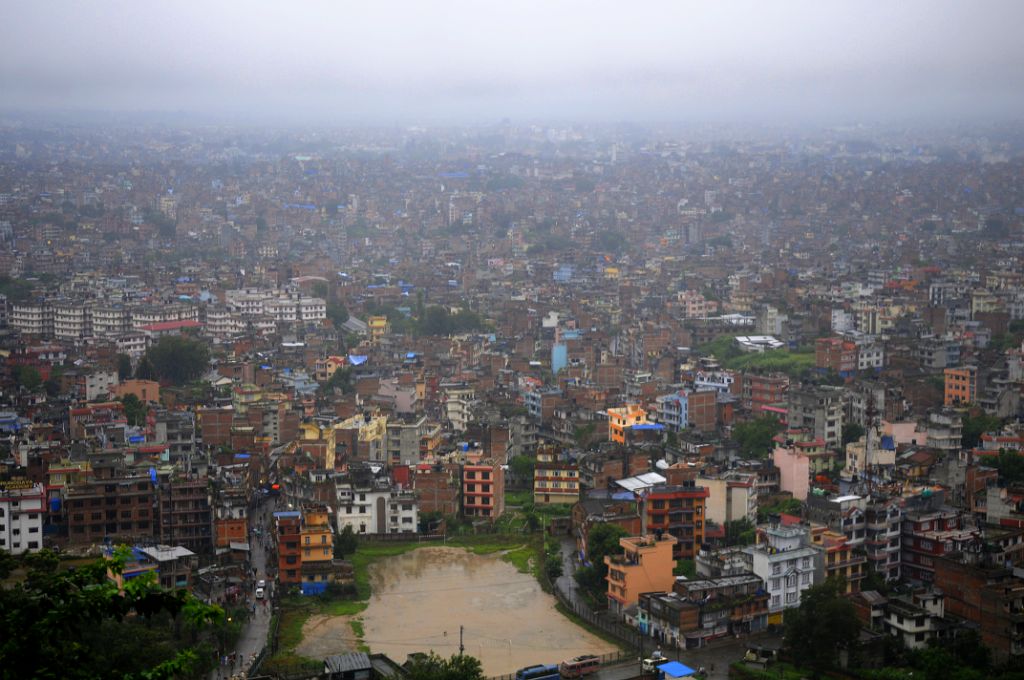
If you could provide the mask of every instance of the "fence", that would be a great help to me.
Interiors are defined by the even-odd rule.
[[[601,666],[615,663],[626,660],[634,660],[636,657],[630,652],[617,651],[601,655],[599,657]],[[492,676],[487,680],[515,680],[515,673],[497,676]]]
[[[584,604],[565,595],[560,588],[556,587],[553,592],[562,605],[588,624],[625,644],[632,650],[638,646],[638,631],[622,623],[597,614]]]

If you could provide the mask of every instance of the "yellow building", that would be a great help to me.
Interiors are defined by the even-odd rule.
[[[576,464],[560,460],[559,452],[556,447],[540,447],[537,451],[537,460],[534,471],[534,502],[538,504],[545,504],[576,503],[579,499],[579,472]]]
[[[609,440],[616,443],[625,444],[625,430],[630,427],[648,423],[646,411],[638,405],[633,405],[627,405],[623,407],[611,408],[607,409],[608,417],[608,424]]]
[[[334,569],[333,562],[333,534],[329,511],[324,505],[304,509],[299,544],[301,552],[301,586],[303,594],[320,594],[326,589],[327,583],[333,580]]]
[[[375,344],[379,342],[382,338],[390,332],[390,325],[386,316],[370,316],[367,320],[367,324],[370,336],[371,342]]]
[[[298,448],[312,455],[318,468],[329,470],[333,470],[335,466],[336,440],[336,433],[334,428],[328,427],[321,427],[313,422],[302,422],[299,427],[299,437]]]
[[[607,594],[609,610],[619,614],[638,602],[640,593],[649,592],[671,592],[675,581],[673,572],[676,565],[672,550],[676,540],[672,535],[664,534],[659,538],[653,535],[621,538],[618,543],[625,550],[623,555],[605,556],[604,560],[608,568],[607,580],[608,584]]]
[[[865,555],[854,553],[853,549],[848,543],[847,535],[832,530],[820,525],[814,525],[812,529],[812,544],[819,547],[824,552],[824,572],[825,578],[837,577],[841,582],[846,584],[845,592],[849,594],[860,592],[861,588],[861,582],[867,575],[867,559]]]

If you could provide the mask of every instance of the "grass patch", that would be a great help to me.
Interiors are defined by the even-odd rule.
[[[510,491],[506,490],[505,497],[506,506],[521,506],[533,503],[533,492],[529,489],[518,490]]]
[[[302,605],[282,607],[281,612],[281,621],[278,636],[278,642],[280,653],[290,653],[302,642],[302,630],[306,622],[314,612],[314,607],[312,603],[307,603]]]
[[[578,626],[606,642],[615,646],[619,650],[628,652],[631,648],[626,645],[620,640],[606,633],[602,630],[592,625],[575,614],[572,610],[568,608],[560,602],[557,602],[555,608],[560,613]]]

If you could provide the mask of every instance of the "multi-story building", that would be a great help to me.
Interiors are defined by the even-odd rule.
[[[842,429],[844,421],[844,410],[843,389],[824,386],[822,387],[808,387],[790,388],[787,395],[788,403],[787,417],[789,426],[795,429],[806,429],[812,432],[815,438],[823,439],[828,447],[839,448],[842,441]]]
[[[741,549],[740,553],[744,555],[750,571],[762,579],[769,596],[768,624],[781,624],[783,610],[799,606],[802,593],[815,584],[815,576],[818,571],[817,561],[819,553],[811,544],[807,529],[803,527],[770,526],[761,532],[759,544]]]
[[[68,300],[54,303],[52,307],[53,337],[57,339],[72,342],[81,341],[92,335],[92,322],[91,309],[82,301],[74,301]]]
[[[684,633],[687,649],[696,645],[702,646],[709,640],[726,636],[734,636],[760,632],[767,627],[769,594],[764,590],[764,582],[752,572],[714,578],[692,579],[677,578],[674,585],[674,593],[689,602],[696,604],[699,609],[698,628]]]
[[[564,459],[556,447],[538,447],[534,472],[533,489],[534,502],[538,504],[572,504],[578,502],[580,490],[579,483],[580,478],[577,464]]]
[[[43,547],[43,525],[47,509],[44,485],[25,480],[16,480],[0,481],[0,549],[14,555],[40,551]]]
[[[123,405],[119,402],[102,402],[69,409],[69,430],[72,438],[81,440],[90,439],[97,440],[104,444],[125,443],[127,423]]]
[[[748,374],[743,376],[742,389],[742,399],[744,406],[750,410],[755,416],[759,416],[767,408],[772,408],[786,405],[786,393],[790,384],[789,376],[782,374],[774,374],[766,375]]]
[[[130,330],[130,317],[128,309],[120,304],[94,304],[90,310],[93,336],[104,338],[115,338],[124,334]]]
[[[421,462],[421,440],[430,429],[432,424],[428,422],[425,416],[398,418],[389,418],[386,425],[387,439],[387,460],[390,465],[415,465]]]
[[[758,491],[757,477],[755,473],[732,470],[712,475],[697,475],[696,484],[706,489],[708,493],[705,503],[705,519],[723,526],[727,523],[746,519],[752,523],[756,523]]]
[[[976,538],[973,532],[964,530],[961,513],[957,510],[950,508],[936,510],[912,511],[905,513],[901,533],[901,576],[906,579],[930,583],[934,581],[935,563],[937,559],[963,549],[973,543]]]
[[[849,541],[845,533],[823,528],[818,531],[812,529],[812,538],[813,544],[819,546],[823,554],[820,563],[823,569],[821,575],[823,581],[834,577],[840,582],[845,584],[845,593],[850,594],[860,592],[861,588],[860,584],[867,574],[867,558],[859,552],[855,552],[854,547]]]
[[[647,517],[647,530],[662,532],[675,538],[673,559],[694,559],[705,537],[705,504],[709,491],[691,481],[684,481],[680,486],[657,486],[650,489],[645,496],[643,503]]]
[[[959,342],[950,338],[929,337],[921,339],[917,344],[917,354],[922,367],[926,369],[939,370],[956,366],[960,363],[961,347]]]
[[[964,366],[957,368],[944,368],[944,405],[948,407],[953,406],[959,406],[978,402],[978,372],[976,366]]]
[[[648,423],[646,411],[637,404],[607,409],[609,441],[620,444],[625,444],[625,430],[636,425],[642,425]]]
[[[300,535],[301,565],[300,563],[301,588],[303,595],[314,595],[324,593],[329,582],[334,580],[333,530],[329,510],[326,506],[314,506],[303,509]]]
[[[168,590],[192,590],[193,577],[199,564],[199,557],[190,550],[181,546],[156,545],[154,546],[138,546],[136,550],[146,555],[151,562],[156,565],[157,578],[160,586]]]
[[[385,534],[416,533],[418,528],[418,504],[415,493],[411,490],[402,490],[392,486],[391,481],[385,478],[361,481],[353,477],[337,481],[336,486],[338,503],[336,516],[337,528],[340,533],[347,525],[355,534]]]
[[[160,481],[157,491],[159,515],[159,540],[165,544],[182,546],[197,553],[212,554],[214,541],[213,530],[213,519],[207,480],[205,476],[177,476],[173,474]]]
[[[934,585],[945,594],[945,609],[949,614],[966,620],[979,627],[982,643],[993,652],[993,657],[999,661],[1024,658],[1024,581],[1010,569],[986,563],[970,563],[965,554],[951,554],[935,560]]]
[[[675,538],[670,535],[664,534],[660,536],[652,535],[619,538],[619,544],[625,551],[620,555],[606,555],[603,560],[608,567],[607,581],[608,585],[607,596],[609,611],[620,616],[629,608],[637,604],[641,593],[652,592],[668,592],[676,581],[673,572],[677,562],[673,557]]]
[[[818,338],[815,343],[815,350],[816,368],[823,370],[831,370],[844,377],[857,370],[858,364],[858,356],[857,345],[853,342],[837,337],[830,337],[826,338]]]
[[[415,474],[412,479],[416,497],[421,512],[437,512],[444,516],[453,516],[458,513],[460,506],[460,500],[461,480],[458,469],[454,466],[443,466],[439,464],[422,464],[416,467]]]
[[[865,537],[864,546],[869,570],[881,575],[887,582],[899,580],[901,574],[902,510],[897,500],[873,500],[868,502],[865,508]]]
[[[124,470],[122,462],[111,460],[109,455],[92,461],[93,479],[67,486],[64,492],[64,506],[67,518],[68,538],[72,545],[86,545],[102,543],[107,539],[123,542],[133,542],[139,539],[150,539],[158,534],[155,491],[150,476]]]
[[[504,513],[505,505],[504,472],[500,463],[488,460],[483,460],[478,463],[464,465],[462,469],[462,507],[464,516],[468,518],[479,518],[496,519]]]
[[[10,326],[23,334],[35,336],[42,338],[50,338],[53,334],[53,310],[48,304],[42,303],[35,304],[15,304],[11,305]]]
[[[84,376],[85,385],[84,394],[86,401],[93,401],[99,398],[105,397],[111,394],[112,388],[118,384],[118,376],[116,372],[104,371],[96,371]]]
[[[302,513],[297,511],[274,512],[276,534],[278,561],[278,582],[284,586],[301,584],[302,580],[301,568],[302,562],[301,540],[302,524]]]

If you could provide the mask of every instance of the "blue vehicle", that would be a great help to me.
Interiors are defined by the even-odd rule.
[[[516,680],[558,680],[560,677],[559,670],[557,665],[535,665],[519,669],[515,676]]]

